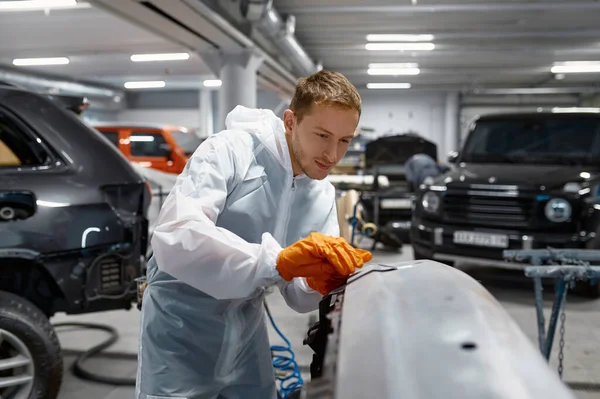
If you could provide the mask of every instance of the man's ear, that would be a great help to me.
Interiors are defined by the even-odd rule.
[[[291,132],[294,128],[295,124],[295,115],[293,111],[287,108],[284,112],[283,117],[284,125],[287,132]]]

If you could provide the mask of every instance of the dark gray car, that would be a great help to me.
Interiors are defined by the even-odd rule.
[[[62,376],[62,358],[58,341],[48,318],[56,312],[74,314],[117,309],[129,309],[136,297],[135,279],[143,273],[147,243],[147,225],[146,214],[150,199],[149,188],[120,152],[106,139],[58,102],[42,95],[15,88],[0,86],[0,338],[0,398],[57,398]]]

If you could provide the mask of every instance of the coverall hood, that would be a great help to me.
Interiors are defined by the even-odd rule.
[[[286,170],[292,172],[292,167],[289,149],[285,135],[285,128],[282,120],[275,115],[273,111],[266,109],[253,109],[238,105],[227,115],[225,123],[227,130],[243,130],[257,137],[280,163]]]

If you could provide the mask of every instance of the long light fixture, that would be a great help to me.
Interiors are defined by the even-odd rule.
[[[558,62],[551,68],[551,72],[556,74],[571,73],[600,73],[600,61],[572,61],[568,62]]]
[[[411,84],[409,83],[368,83],[367,86],[368,89],[407,89],[411,88]]]
[[[131,61],[136,62],[141,62],[164,61],[188,60],[190,57],[189,53],[165,53],[161,54],[135,54],[130,57]]]
[[[53,65],[64,65],[69,64],[69,59],[66,57],[48,57],[46,58],[21,58],[13,60],[13,65],[18,66],[32,66]]]
[[[124,87],[127,89],[136,89],[157,88],[161,88],[166,86],[166,85],[165,81],[133,81],[129,82],[125,82]]]
[[[371,63],[368,67],[367,73],[370,75],[389,75],[393,76],[402,75],[418,75],[420,72],[420,70],[417,63]]]
[[[587,113],[600,113],[600,108],[588,107],[554,107],[556,108],[552,108],[552,112],[555,113],[574,113],[578,112]]]
[[[76,0],[22,0],[20,1],[0,1],[0,12],[5,11],[20,11],[37,10],[57,8],[64,8],[75,7],[80,6]]]
[[[222,85],[222,81],[217,79],[211,79],[207,80],[204,80],[203,83],[204,87],[219,87]]]
[[[368,34],[366,37],[367,41],[374,42],[429,42],[433,40],[434,36],[430,34]]]
[[[434,43],[401,43],[391,42],[389,43],[367,43],[365,46],[366,50],[373,51],[430,51],[435,49]]]
[[[418,68],[420,64],[416,63],[369,63],[367,68]]]

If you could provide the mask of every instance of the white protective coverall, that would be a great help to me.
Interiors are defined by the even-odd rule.
[[[282,120],[271,111],[250,109],[238,105],[226,118],[226,130],[211,136],[196,150],[164,203],[151,242],[154,253],[148,265],[148,283],[143,298],[136,393],[136,399],[184,398],[189,399],[222,398],[272,399],[276,397],[275,381],[263,308],[265,287],[277,284],[288,305],[299,313],[316,310],[322,296],[307,285],[304,278],[297,278],[288,283],[279,276],[276,266],[277,255],[285,247],[316,231],[329,235],[340,235],[335,204],[335,188],[326,180],[313,180],[303,175],[294,177]]]

